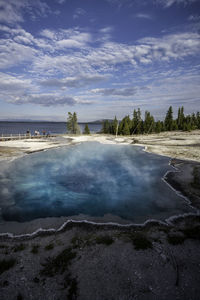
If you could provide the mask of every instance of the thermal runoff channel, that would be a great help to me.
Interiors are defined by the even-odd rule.
[[[142,222],[150,218],[164,219],[172,215],[187,212],[190,210],[186,202],[171,189],[162,179],[165,173],[172,168],[168,164],[169,160],[168,158],[146,153],[141,148],[130,145],[106,145],[95,142],[88,142],[77,145],[66,147],[28,155],[9,164],[1,164],[0,180],[1,218],[6,221],[29,221],[37,218],[66,216],[85,215],[86,219],[90,217],[105,217],[105,215],[113,215],[132,222]]]

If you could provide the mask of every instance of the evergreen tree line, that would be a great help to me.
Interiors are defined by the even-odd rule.
[[[146,110],[144,120],[142,118],[140,109],[133,111],[133,118],[131,119],[129,115],[125,116],[119,123],[116,117],[113,121],[105,120],[102,125],[102,129],[101,132],[107,134],[131,135],[136,134],[140,134],[159,133],[165,131],[170,131],[179,130],[188,131],[198,129],[200,129],[200,112],[194,113],[190,115],[184,115],[184,107],[178,108],[178,116],[175,120],[173,117],[173,110],[171,105],[166,114],[164,121],[156,121],[149,111]]]
[[[67,132],[73,134],[79,134],[81,133],[80,126],[78,124],[77,115],[74,111],[73,115],[71,112],[68,112],[67,125]],[[84,130],[83,134],[90,134],[90,130],[89,129],[88,124],[86,124]]]

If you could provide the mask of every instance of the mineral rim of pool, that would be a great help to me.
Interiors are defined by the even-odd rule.
[[[142,222],[151,218],[163,220],[169,217],[169,216],[192,212],[192,209],[183,198],[177,195],[162,179],[166,171],[173,170],[169,163],[169,159],[165,157],[144,152],[141,147],[137,147],[132,145],[106,145],[95,142],[86,142],[78,145],[63,147],[56,149],[35,153],[13,161],[12,163],[1,163],[0,170],[0,199],[1,219],[5,221],[17,221],[21,222],[28,221],[39,218],[67,216],[72,218],[80,214],[90,217],[102,217],[102,221],[105,215],[111,215],[119,217],[123,220],[128,220],[132,222]]]

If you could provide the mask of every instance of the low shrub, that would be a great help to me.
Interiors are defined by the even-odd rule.
[[[105,236],[99,236],[95,238],[97,239],[95,239],[97,244],[104,244],[108,246],[112,244],[114,241],[114,239],[108,235],[103,235]]]
[[[73,251],[71,247],[64,249],[59,255],[58,255],[54,257],[48,257],[43,265],[43,268],[40,272],[41,275],[45,275],[50,277],[56,275],[56,274],[65,272],[70,264],[71,264],[71,260],[75,258],[76,256],[76,252]]]
[[[21,243],[22,244],[19,244],[13,247],[12,250],[15,252],[17,252],[25,250],[26,246],[25,245]]]
[[[38,245],[33,245],[31,251],[31,253],[36,254],[37,254],[40,246]]]
[[[130,236],[130,237],[134,246],[134,247],[136,250],[140,250],[151,249],[152,247],[152,242],[147,238],[145,234],[141,233],[135,233]]]
[[[0,260],[0,274],[1,274],[6,271],[13,267],[15,265],[16,261],[16,259],[12,258],[8,259],[6,259]]]
[[[45,246],[45,250],[47,250],[48,251],[53,249],[54,248],[54,244],[52,243],[49,244]]]

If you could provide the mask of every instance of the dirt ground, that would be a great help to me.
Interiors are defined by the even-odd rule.
[[[14,141],[0,142],[0,159],[9,161],[15,158],[32,152],[83,141],[93,140],[105,143],[118,143],[142,145],[146,147],[146,150],[157,154],[169,156],[175,172],[169,172],[165,179],[173,188],[179,191],[191,201],[191,205],[197,208],[197,214],[186,215],[176,218],[172,218],[167,222],[148,222],[143,226],[125,226],[95,224],[80,222],[68,222],[65,227],[60,227],[65,219],[55,220],[47,220],[45,228],[57,228],[53,230],[36,232],[32,235],[12,236],[5,234],[0,234],[0,299],[46,299],[50,300],[65,299],[97,300],[112,299],[187,299],[195,300],[200,298],[200,287],[199,283],[200,273],[200,216],[198,210],[200,206],[200,145],[200,130],[188,133],[173,132],[156,135],[125,137],[119,137],[95,135],[74,137],[64,136],[60,140],[54,139],[35,141]],[[39,220],[35,223],[14,225],[16,233],[31,233],[46,223]]]
[[[116,226],[97,226],[86,224],[68,224],[65,229],[60,232],[36,235],[32,238],[28,237],[11,239],[5,236],[0,238],[0,296],[1,300],[15,299],[95,299],[199,299],[200,291],[199,281],[200,271],[200,218],[195,216],[177,220],[171,225],[148,224],[144,227],[117,228]],[[7,260],[7,267],[12,258],[15,262],[9,269],[5,270]]]

